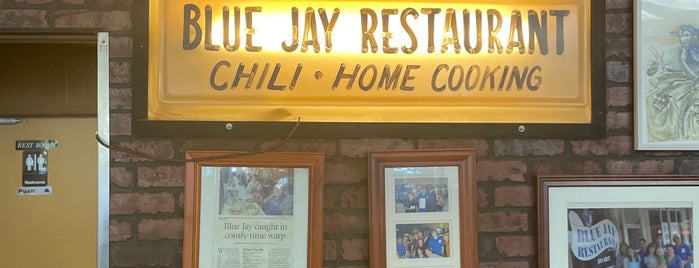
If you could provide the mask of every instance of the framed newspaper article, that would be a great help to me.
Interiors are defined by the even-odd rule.
[[[696,19],[697,1],[680,1],[638,0],[634,3],[634,20],[635,102],[635,150],[699,150],[699,95],[696,90],[699,79],[699,24]]]
[[[477,267],[478,260],[477,251],[475,149],[449,149],[443,150],[390,151],[375,151],[369,153],[370,225],[370,268],[394,267]]]
[[[185,153],[187,157],[184,202],[184,225],[183,268],[253,267],[299,267],[322,268],[322,220],[324,155],[315,153],[264,153],[247,155],[228,152],[190,152]]]
[[[694,211],[694,205],[699,203],[699,177],[679,175],[613,176],[604,175],[592,176],[572,176],[538,176],[538,189],[539,267],[545,268],[552,267],[584,268],[593,267],[644,267],[639,265],[643,263],[648,267],[692,267],[693,259],[693,231],[698,227],[697,215]]]

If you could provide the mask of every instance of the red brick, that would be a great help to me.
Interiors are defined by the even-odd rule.
[[[51,3],[55,1],[56,0],[26,0],[26,3],[29,4],[42,4]]]
[[[606,21],[606,33],[632,33],[633,21],[633,15],[630,13],[607,13],[605,17]]]
[[[131,12],[124,10],[112,10],[114,11],[105,12],[103,18],[104,16],[103,22],[102,20],[103,26],[106,30],[111,32],[120,31],[130,31],[133,26],[131,22]]]
[[[47,12],[42,10],[28,10],[8,9],[0,10],[0,27],[5,28],[43,28],[49,26],[47,19]]]
[[[536,139],[532,140],[495,140],[494,144],[495,156],[553,156],[563,154],[565,147],[565,143],[561,140],[547,140]]]
[[[110,117],[109,122],[110,131],[110,135],[117,136],[126,136],[131,134],[131,114],[115,113],[111,112],[109,116]]]
[[[354,188],[343,191],[340,200],[340,206],[343,208],[362,208],[366,209],[368,201],[368,191],[366,187],[357,187],[359,188]]]
[[[606,126],[607,130],[626,129],[633,129],[633,117],[631,113],[627,112],[608,112],[606,118]]]
[[[323,245],[323,259],[326,261],[332,261],[337,260],[338,256],[338,245],[337,241],[333,240],[324,240]]]
[[[132,81],[131,64],[127,62],[110,61],[109,68],[109,79],[111,83],[117,83],[122,84],[131,83]]]
[[[125,109],[131,109],[132,99],[132,88],[110,88],[110,95],[109,99],[110,101],[110,109],[114,110]]]
[[[610,34],[605,36],[606,46],[606,54],[605,52],[607,58],[629,58],[633,56],[633,36],[629,35],[621,34]]]
[[[633,163],[629,161],[623,160],[611,160],[606,162],[606,168],[608,173],[610,174],[614,174],[618,175],[623,174],[632,174],[633,172]]]
[[[337,207],[338,207],[338,203],[339,203],[337,194],[335,189],[332,189],[328,187],[325,187],[324,200],[324,209],[333,209]]]
[[[65,4],[80,5],[84,4],[85,2],[85,0],[61,0],[61,3]]]
[[[110,215],[135,214],[144,213],[148,214],[163,213],[173,213],[175,210],[175,201],[174,196],[170,193],[112,193],[110,200]]]
[[[133,5],[133,1],[135,0],[97,0],[98,4],[100,2],[106,1],[115,3],[112,5],[116,5],[122,7],[130,7]]]
[[[132,225],[127,222],[119,222],[115,220],[110,220],[109,227],[109,231],[110,241],[118,242],[121,241],[126,241],[132,237]]]
[[[339,184],[358,183],[362,183],[366,182],[368,174],[367,169],[367,165],[366,161],[354,160],[337,163],[326,163],[325,178],[325,184]]]
[[[699,174],[699,161],[695,160],[684,160],[680,162],[679,167],[679,174]]]
[[[357,261],[368,260],[369,252],[368,250],[369,248],[368,240],[364,239],[342,239],[342,259],[350,261]]]
[[[614,136],[599,140],[593,140],[571,141],[573,155],[593,155],[597,156],[620,155],[628,155],[633,153],[633,138],[629,136]]]
[[[60,28],[103,28],[102,22],[104,14],[102,12],[87,10],[79,10],[71,9],[69,10],[59,10],[55,12],[55,19],[54,23],[55,27]]]
[[[618,87],[611,87],[607,88],[606,95],[607,106],[612,107],[627,107],[633,104],[633,92],[632,88],[624,86],[620,86]]]
[[[507,232],[526,231],[529,229],[528,216],[526,213],[518,212],[499,212],[479,213],[478,218],[478,228],[480,232]]]
[[[496,247],[499,252],[509,257],[525,257],[534,256],[536,246],[533,238],[529,236],[500,236],[496,238]]]
[[[648,161],[643,161],[639,163],[638,168],[638,174],[669,174],[674,173],[674,160],[646,160]]]
[[[377,150],[405,150],[414,149],[415,146],[411,140],[397,139],[342,139],[339,144],[340,150],[340,155],[350,157],[366,158],[368,151]]]
[[[132,141],[116,142],[116,146],[142,153],[152,157],[164,159],[171,159],[174,157],[174,153],[172,141],[151,141],[136,140]],[[115,162],[134,162],[155,161],[152,159],[148,159],[133,155],[133,153],[121,151],[116,148],[112,148],[111,152],[111,156]],[[111,144],[115,144],[113,141]]]
[[[60,10],[55,12],[56,16],[54,24],[58,28],[100,28],[110,32],[119,31],[130,31],[132,27],[131,20],[131,12],[123,10],[105,11],[104,12],[84,10]]]
[[[515,207],[534,207],[534,187],[530,186],[501,186],[496,188],[495,189],[495,206],[498,207],[510,206]]]
[[[633,0],[606,0],[606,9],[630,9],[633,5]]]
[[[149,240],[172,239],[182,239],[183,235],[183,219],[146,219],[139,221],[138,226],[138,238],[142,240]]]
[[[289,152],[293,152],[298,151],[298,141],[293,139],[287,140],[285,143],[283,139],[276,139],[274,140],[262,142],[260,146],[260,150],[265,151],[274,151]]]
[[[337,142],[333,140],[315,139],[310,139],[306,140],[299,141],[299,151],[306,152],[312,152],[323,153],[325,156],[327,158],[335,156],[337,153]]]
[[[632,77],[631,72],[632,64],[628,61],[608,61],[606,64],[606,74],[608,81],[618,83],[631,83]]]
[[[110,57],[124,58],[128,58],[133,56],[133,39],[127,36],[110,36],[109,41],[109,47]]]
[[[483,156],[488,155],[489,151],[489,146],[486,140],[478,139],[419,139],[417,142],[419,149],[442,149],[465,148],[472,148],[476,150],[477,156]]]
[[[324,219],[323,224],[323,228],[325,233],[335,235],[343,235],[347,233],[368,233],[368,219],[366,215],[354,215],[343,213],[337,212],[339,213],[324,213],[323,215]]]
[[[184,201],[185,197],[184,193],[180,193],[178,196],[178,208],[184,208]]]
[[[526,163],[519,161],[478,161],[476,171],[478,181],[509,181],[522,182],[525,180],[524,176],[527,172],[527,168]]]
[[[137,182],[138,187],[144,188],[155,187],[184,187],[184,166],[158,166],[156,167],[138,167],[137,170],[138,177]]]
[[[109,265],[112,267],[176,267],[182,256],[181,242],[174,242],[172,243],[161,243],[157,244],[149,243],[110,243],[109,248]]]
[[[580,162],[572,161],[558,161],[556,162],[550,161],[546,162],[539,162],[535,163],[532,169],[535,174],[546,175],[567,174],[565,173],[571,174],[575,173],[584,174],[602,174],[602,170],[597,162],[589,161]]]
[[[478,189],[477,192],[477,201],[478,207],[487,207],[489,204],[489,198],[488,194],[485,190],[481,189]]]
[[[134,184],[133,177],[133,173],[129,171],[126,167],[110,167],[110,182],[115,185],[119,187],[127,188],[128,187],[132,187]]]
[[[487,237],[480,236],[479,238],[478,236],[478,255],[482,257],[484,257],[492,254],[493,249],[495,248],[493,240],[491,238]]]
[[[256,146],[256,142],[251,139],[187,139],[178,151],[184,154],[187,151],[227,151],[244,152],[253,151]],[[224,127],[222,124],[222,130]]]

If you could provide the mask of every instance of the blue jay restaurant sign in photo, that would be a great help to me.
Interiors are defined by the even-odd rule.
[[[620,245],[620,239],[618,229],[611,220],[607,219],[602,220],[593,224],[592,212],[589,210],[584,210],[582,219],[575,211],[570,211],[568,215],[570,227],[570,240],[571,254],[575,257],[575,262],[590,264],[589,265],[574,266],[577,267],[606,267],[613,266],[615,262],[615,257]]]

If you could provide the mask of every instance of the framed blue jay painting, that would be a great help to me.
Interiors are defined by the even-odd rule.
[[[635,102],[635,149],[640,150],[699,150],[699,22],[696,18],[699,7],[695,1],[636,0],[634,7]]]

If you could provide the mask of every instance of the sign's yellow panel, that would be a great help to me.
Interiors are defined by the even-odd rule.
[[[257,1],[151,0],[149,6],[148,120],[266,121],[349,122],[546,123],[591,123],[590,51],[590,1],[583,0],[462,1],[446,0],[433,2],[401,1]]]

